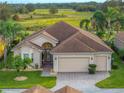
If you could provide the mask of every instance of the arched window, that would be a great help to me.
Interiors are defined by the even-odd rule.
[[[47,42],[45,42],[42,46],[43,49],[52,49],[53,47],[53,45],[51,43]]]

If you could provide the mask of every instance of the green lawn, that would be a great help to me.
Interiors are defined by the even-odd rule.
[[[53,88],[51,87],[55,86],[56,82],[56,77],[41,77],[40,74],[41,76],[41,71],[34,71],[26,72],[28,71],[24,72],[20,72],[21,77],[22,76],[26,76],[29,78],[27,80],[23,81],[16,81],[13,79],[17,76],[17,72],[13,71],[0,71],[0,88],[29,88],[36,85],[40,85],[48,88]]]
[[[115,70],[112,70],[111,75],[110,77],[104,80],[97,83],[96,86],[100,87],[101,88],[124,88],[124,63],[121,63],[120,59],[119,58],[115,53],[114,55],[116,63],[117,65],[118,63],[119,69]]]
[[[26,14],[23,16],[24,15],[20,15],[21,17],[26,19],[23,20],[20,20],[19,23],[23,26],[27,28],[38,28],[54,24],[55,23],[60,21],[64,21],[72,25],[77,26],[79,27],[80,21],[83,19],[90,19],[93,14],[93,12],[77,12],[71,9],[59,9],[58,13],[54,15],[49,14],[49,10],[47,9],[36,9],[36,10],[26,15]],[[33,15],[33,17],[31,20],[30,15]],[[25,17],[28,17],[26,18]]]

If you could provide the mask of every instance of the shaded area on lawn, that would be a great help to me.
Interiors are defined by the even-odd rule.
[[[124,63],[122,63],[118,55],[117,54],[113,54],[114,60],[115,58],[115,63],[117,64],[119,68],[115,70],[112,70],[111,75],[110,77],[104,80],[97,83],[96,86],[102,88],[124,88]]]
[[[47,88],[51,88],[55,86],[56,82],[56,77],[42,77],[41,75],[41,71],[26,71],[20,72],[20,76],[24,76],[28,77],[28,79],[24,81],[16,81],[13,79],[17,76],[17,72],[13,71],[0,71],[0,88],[29,88],[36,85],[40,85],[45,87]]]

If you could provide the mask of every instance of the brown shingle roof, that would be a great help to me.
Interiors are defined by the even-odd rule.
[[[25,41],[30,43],[30,39],[31,39],[41,34],[43,34],[55,40],[58,40],[59,42],[59,44],[51,51],[56,53],[73,52],[112,52],[112,51],[100,38],[93,34],[87,31],[83,31],[80,29],[72,26],[64,22],[59,22],[41,31],[37,32],[32,35],[28,37],[17,45],[15,48],[19,46],[23,43],[25,43]],[[32,45],[38,47],[36,48],[40,48],[41,47],[34,45],[32,42]]]
[[[16,50],[14,49],[21,47],[23,45],[27,45],[27,46],[35,48],[41,50],[42,48],[42,47],[31,42],[26,40],[24,40],[22,41],[13,48],[12,50]]]
[[[68,86],[66,86],[54,92],[57,93],[83,93],[78,90]]]
[[[45,31],[60,41],[60,42],[65,40],[69,37],[76,33],[77,31],[77,29],[68,24],[64,22],[59,22],[45,29]]]
[[[33,87],[29,89],[28,89],[21,93],[52,93],[52,92],[45,88],[40,86],[37,86]]]
[[[116,37],[118,39],[124,42],[124,32],[119,32]]]
[[[83,31],[81,33],[79,30],[79,32],[69,38],[61,43],[52,50],[52,52],[58,53],[73,52],[112,52],[112,50],[103,42],[98,38],[96,40],[91,38],[88,34],[86,35],[82,33],[84,33],[86,32],[87,33],[86,31],[84,32]],[[95,36],[93,36],[90,34],[93,38]]]

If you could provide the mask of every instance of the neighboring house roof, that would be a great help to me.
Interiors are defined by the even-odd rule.
[[[22,44],[26,41],[31,41],[29,40],[35,37],[40,34],[46,35],[47,36],[55,40],[58,40],[59,44],[58,42],[57,46],[52,49],[53,54],[54,53],[58,53],[75,52],[112,52],[112,50],[97,36],[87,31],[83,31],[80,29],[72,26],[64,22],[59,22],[55,24],[51,26],[50,26],[43,30],[35,33],[34,34],[29,36],[24,40],[17,45],[16,47],[20,46]],[[35,46],[40,49],[41,49],[41,46],[37,46],[30,42],[33,46]]]
[[[116,39],[120,40],[120,41],[124,42],[124,32],[119,32],[116,37]]]
[[[57,93],[83,93],[78,90],[68,86],[66,86],[54,92]]]
[[[36,87],[33,87],[29,89],[28,89],[21,93],[53,93],[51,91],[43,87],[39,86],[34,86]]]

